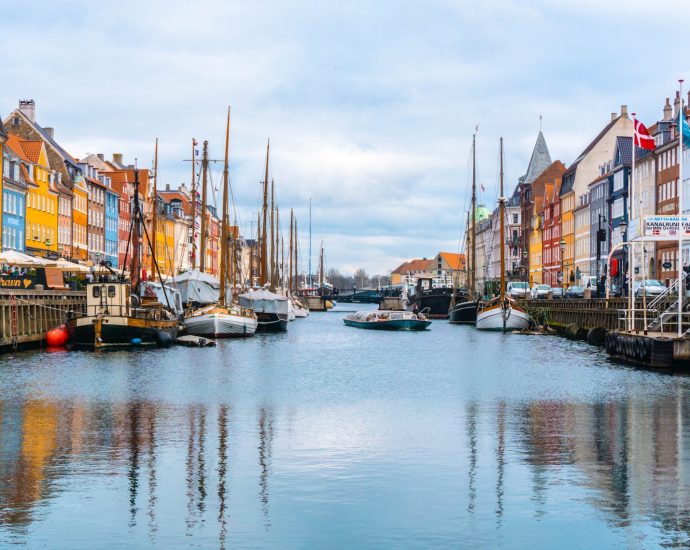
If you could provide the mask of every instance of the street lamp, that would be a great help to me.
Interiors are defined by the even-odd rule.
[[[523,249],[522,252],[522,256],[523,264],[522,262],[524,273],[524,280],[528,280],[528,263],[527,261],[528,257],[528,253],[527,249]]]
[[[624,261],[623,265],[624,269],[622,270],[623,276],[623,285],[625,285],[625,277],[628,272],[628,268],[629,258],[628,249],[624,247]],[[627,222],[624,218],[619,224],[622,242],[627,243],[626,233],[627,227]],[[628,273],[628,277],[632,276]]]
[[[561,287],[564,287],[565,280],[564,263],[563,258],[565,255],[565,240],[562,236],[561,239],[559,243],[558,243],[561,248]]]

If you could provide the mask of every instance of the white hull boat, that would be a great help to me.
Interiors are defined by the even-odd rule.
[[[504,316],[505,318],[505,330],[522,330],[528,328],[530,319],[528,314],[515,306],[509,305],[503,309],[500,304],[496,304],[480,311],[477,313],[476,328],[479,330],[491,330],[500,331],[504,330]]]
[[[203,310],[184,319],[184,325],[188,334],[213,338],[250,337],[255,334],[258,323],[256,316],[252,313],[243,308],[235,307],[215,307]]]

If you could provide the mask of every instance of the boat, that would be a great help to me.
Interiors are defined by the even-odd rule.
[[[442,319],[448,319],[451,302],[454,295],[459,299],[460,295],[453,287],[433,287],[433,277],[429,276],[418,276],[414,291],[408,297],[406,309],[409,311],[418,311],[423,312],[431,318]]]
[[[485,302],[480,302],[477,312],[476,329],[481,330],[500,330],[504,332],[508,330],[522,330],[528,328],[530,321],[530,317],[516,302],[506,295],[505,256],[505,246],[500,246],[500,283],[499,296]],[[499,204],[500,234],[501,242],[505,243],[505,201],[503,186],[504,175],[503,166],[503,138],[500,138],[500,179]]]
[[[218,289],[218,300],[216,304],[193,310],[184,320],[184,325],[187,332],[192,335],[214,338],[246,337],[253,336],[258,327],[258,317],[251,309],[232,302],[232,294],[228,295],[228,283],[235,278],[237,267],[231,260],[228,207],[229,195],[229,161],[228,157],[230,120],[230,109],[228,109],[223,178],[222,219],[221,230],[220,265],[220,277]]]
[[[476,221],[476,133],[474,133],[472,143],[472,189],[470,213],[468,217],[466,234],[467,238],[467,245],[466,249],[468,253],[467,272],[467,283],[468,289],[466,294],[462,298],[458,299],[454,293],[448,314],[450,324],[472,325],[476,324],[479,301],[477,300],[476,285],[476,241],[475,237]]]
[[[83,347],[96,349],[119,348],[137,346],[151,346],[168,347],[175,342],[180,326],[173,304],[165,286],[160,287],[168,306],[160,302],[153,288],[149,286],[144,290],[140,282],[141,264],[141,254],[140,239],[142,219],[142,213],[139,201],[139,171],[135,170],[132,218],[128,250],[132,250],[131,262],[129,266],[131,277],[128,281],[125,277],[125,260],[120,275],[112,270],[105,261],[100,262],[101,272],[96,274],[95,281],[86,284],[86,313],[69,319],[67,324],[71,342],[75,347]],[[157,272],[158,267],[154,260],[154,267]]]
[[[431,325],[431,321],[424,315],[407,311],[398,311],[384,310],[382,311],[360,311],[349,314],[343,320],[345,325],[358,328],[377,330],[416,331],[421,331],[426,329]]]
[[[288,301],[287,297],[271,292],[268,288],[253,290],[239,296],[239,302],[242,307],[252,309],[256,315],[258,321],[257,332],[285,332],[288,328]]]

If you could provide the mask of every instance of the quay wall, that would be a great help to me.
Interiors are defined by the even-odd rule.
[[[614,330],[618,329],[619,310],[627,308],[627,298],[615,298],[611,299],[561,299],[519,300],[520,305],[525,308],[532,318],[540,324],[546,323],[556,329],[562,329],[571,324],[576,324],[585,329],[590,329],[596,327],[602,327],[608,330]]]
[[[66,322],[68,318],[77,314],[85,313],[86,303],[86,291],[46,291],[28,290],[18,291],[0,290],[0,348],[4,351],[15,348],[28,347],[39,344],[45,339],[46,332],[50,329]]]

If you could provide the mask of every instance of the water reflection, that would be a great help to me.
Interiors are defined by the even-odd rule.
[[[0,529],[27,534],[38,510],[65,492],[79,494],[103,476],[122,479],[122,485],[99,489],[107,496],[114,490],[127,504],[123,521],[134,537],[140,527],[153,544],[174,521],[182,521],[189,537],[204,532],[224,548],[237,536],[245,536],[253,520],[248,475],[258,467],[258,505],[256,499],[256,477],[252,477],[254,506],[265,533],[277,528],[271,514],[285,515],[301,501],[287,495],[275,496],[275,465],[280,464],[280,484],[290,484],[295,493],[309,492],[328,504],[332,496],[319,483],[335,483],[330,490],[348,502],[357,502],[356,484],[373,483],[372,500],[381,496],[387,478],[403,485],[407,476],[405,468],[396,469],[396,454],[382,446],[376,450],[389,467],[384,475],[363,467],[363,450],[334,476],[330,470],[338,459],[330,449],[310,448],[309,418],[293,410],[294,419],[279,433],[276,408],[265,406],[237,411],[228,404],[169,406],[139,400],[124,404],[32,399],[0,402]],[[638,533],[657,525],[664,544],[681,547],[690,542],[690,412],[684,391],[648,399],[632,397],[595,403],[539,400],[526,404],[501,400],[493,404],[472,401],[465,406],[463,443],[452,451],[466,457],[459,462],[454,456],[443,463],[446,472],[456,472],[467,491],[466,517],[479,529],[482,516],[493,515],[493,530],[507,541],[508,518],[527,506],[522,498],[512,498],[521,482],[528,488],[529,513],[546,519],[559,495],[581,510],[594,509],[613,527]],[[385,414],[369,418],[370,430],[376,431]],[[104,513],[94,500],[94,510],[84,509],[83,514]],[[166,468],[161,468],[161,446],[165,446]],[[436,499],[452,490],[439,486]],[[301,512],[315,514],[307,506]],[[114,530],[119,516],[113,515]],[[244,521],[230,521],[235,515]],[[163,488],[165,500],[157,493]],[[233,478],[233,498],[229,498]]]

